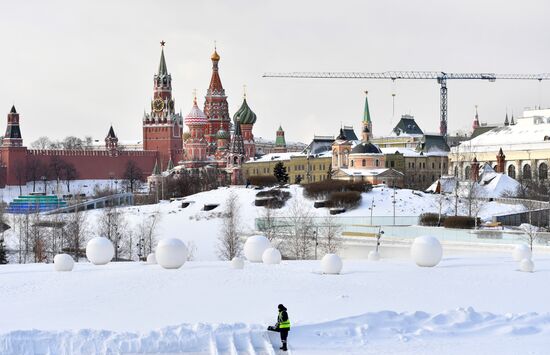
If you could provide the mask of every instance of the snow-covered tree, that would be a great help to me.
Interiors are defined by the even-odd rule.
[[[239,237],[242,227],[239,211],[240,205],[237,194],[231,192],[228,197],[225,204],[225,209],[223,213],[221,235],[219,238],[220,243],[218,249],[220,258],[224,260],[230,260],[237,256],[239,256],[242,250],[242,242]]]
[[[288,228],[284,243],[284,247],[290,254],[290,255],[299,260],[310,259],[313,245],[315,227],[311,207],[302,200],[295,198],[289,206]]]
[[[140,260],[145,260],[149,254],[153,252],[156,242],[156,234],[161,215],[157,210],[147,217],[143,218],[134,230],[134,234],[137,240],[137,255]]]

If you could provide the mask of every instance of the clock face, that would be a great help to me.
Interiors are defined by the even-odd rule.
[[[163,110],[164,106],[164,103],[162,99],[158,98],[153,101],[153,109],[158,112]]]

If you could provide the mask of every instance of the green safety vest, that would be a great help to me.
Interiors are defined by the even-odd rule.
[[[279,328],[283,329],[287,329],[290,328],[290,320],[282,321],[282,312],[279,312],[278,317]]]

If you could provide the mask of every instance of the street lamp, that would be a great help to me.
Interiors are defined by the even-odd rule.
[[[372,227],[373,211],[374,207],[376,207],[374,203],[374,197],[372,198],[371,207],[369,207],[370,213],[370,224]]]
[[[317,230],[314,230],[313,233],[313,238],[315,241],[315,260],[317,260],[317,255],[318,243],[319,245],[318,241],[318,237]]]
[[[384,231],[381,230],[381,226],[379,226],[379,228],[378,232],[376,236],[377,240],[376,247],[376,253],[380,252],[379,251],[380,241],[382,234],[384,234]]]

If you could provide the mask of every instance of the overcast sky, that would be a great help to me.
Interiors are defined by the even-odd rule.
[[[185,114],[191,109],[193,88],[198,90],[201,108],[211,75],[210,56],[216,39],[221,57],[220,72],[232,115],[242,103],[242,87],[246,83],[249,103],[258,116],[254,135],[272,139],[279,124],[285,129],[287,140],[309,141],[314,134],[335,134],[341,124],[360,126],[364,102],[364,91],[368,89],[374,134],[378,136],[387,134],[400,115],[406,113],[413,114],[424,131],[437,132],[439,125],[439,85],[434,81],[397,81],[396,86],[396,115],[392,121],[392,81],[274,79],[262,78],[263,72],[308,71],[355,71],[420,70],[458,72],[532,73],[550,72],[549,1],[485,1],[481,0],[451,1],[240,1],[4,1],[0,2],[0,37],[3,49],[0,56],[0,110],[3,125],[13,102],[21,115],[21,126],[25,145],[43,134],[55,139],[70,135],[80,136],[91,135],[96,139],[104,139],[111,123],[121,140],[140,140],[143,110],[149,107],[152,94],[152,78],[158,66],[161,40],[166,40],[165,52],[168,68],[172,75],[176,106]],[[550,106],[550,84],[526,81],[464,81],[449,81],[449,131],[469,129],[477,104],[481,121],[502,122],[507,111],[518,116],[528,106]]]

